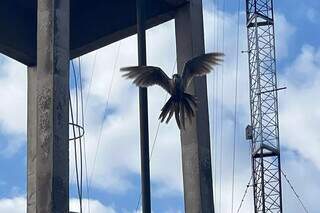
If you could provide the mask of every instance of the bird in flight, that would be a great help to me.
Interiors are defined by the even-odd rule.
[[[171,96],[161,110],[159,118],[162,122],[166,121],[167,124],[174,114],[179,129],[185,129],[185,120],[187,117],[190,123],[195,114],[195,111],[197,107],[197,98],[194,96],[186,92],[191,82],[194,77],[202,76],[207,74],[217,65],[222,61],[223,53],[207,53],[194,58],[186,62],[182,71],[181,74],[174,74],[172,78],[169,78],[161,68],[153,66],[135,66],[122,68],[119,70],[126,73],[122,75],[129,79],[133,79],[134,84],[140,87],[147,87],[157,85],[161,87],[168,92]]]

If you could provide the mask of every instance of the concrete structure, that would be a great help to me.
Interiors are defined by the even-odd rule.
[[[37,79],[36,67],[28,67],[28,88],[27,95],[28,93],[27,102],[28,107],[27,116],[27,141],[28,145],[27,146],[27,169],[28,167],[27,176],[27,212],[36,212],[36,161],[37,139],[37,105],[36,107],[37,99],[37,89],[36,85]]]
[[[5,54],[29,66],[28,72],[28,213],[35,213],[68,212],[68,141],[68,60],[89,52],[136,33],[136,2],[131,0],[96,0],[93,5],[84,0],[70,0],[70,11],[69,7],[69,0],[37,0],[8,0],[3,0],[0,4],[0,52]],[[185,207],[187,213],[214,212],[213,207],[209,128],[206,83],[206,78],[200,78],[195,80],[189,91],[198,96],[200,103],[193,124],[187,127],[188,131],[181,132],[184,183]],[[204,43],[202,11],[202,0],[153,0],[146,3],[147,28],[157,25],[171,19],[176,18],[177,52],[178,67],[180,71],[183,63],[189,59],[204,52]]]
[[[42,23],[38,25],[37,36],[37,44],[38,48],[37,61],[37,67],[29,67],[28,72],[28,175],[27,212],[67,212],[69,208],[68,200],[69,196],[68,186],[69,184],[69,174],[68,169],[69,157],[68,134],[68,100],[69,80],[68,76],[69,64],[69,2],[66,0],[56,1],[53,5],[51,0],[39,0],[38,9],[38,19]],[[56,22],[52,22],[53,18]]]
[[[181,132],[182,153],[183,173],[184,188],[185,212],[188,213],[210,213],[214,212],[212,185],[212,176],[210,146],[210,138],[207,93],[207,86],[206,77],[196,78],[190,87],[188,92],[197,96],[199,103],[195,118],[193,119],[191,127],[188,122],[186,130]],[[182,70],[185,62],[191,58],[204,53],[204,36],[203,23],[202,4],[202,0],[194,0],[190,3],[178,9],[175,19],[176,19],[176,35],[177,57],[178,70]]]
[[[136,33],[136,2],[132,0],[119,0],[115,1],[107,0],[95,0],[94,3],[86,0],[70,0],[70,53],[72,58],[79,56],[124,38]],[[27,65],[36,65],[37,27],[37,0],[1,0],[0,5],[0,52],[5,54]],[[187,0],[153,0],[147,2],[147,26],[150,27],[160,24],[173,18],[176,8],[187,2]]]

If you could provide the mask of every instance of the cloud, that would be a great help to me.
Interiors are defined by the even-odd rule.
[[[1,99],[0,110],[0,135],[4,136],[0,141],[0,147],[2,147],[0,151],[0,155],[7,157],[9,157],[16,153],[23,145],[25,140],[26,130],[26,92],[27,94],[26,85],[26,75],[27,77],[26,67],[9,58],[0,55],[0,95]]]
[[[96,200],[91,200],[83,199],[83,212],[88,212],[89,210],[88,203],[89,201],[90,211],[90,212],[95,213],[116,213],[115,209],[114,208],[103,205],[102,203]],[[80,212],[79,201],[76,199],[71,199],[70,202],[70,211],[79,212]]]
[[[281,76],[281,81],[285,83],[288,88],[285,92],[281,92],[280,101],[280,127],[282,142],[283,145],[295,151],[305,158],[313,162],[320,171],[320,135],[318,128],[320,125],[320,112],[319,108],[320,102],[318,98],[320,87],[320,48],[315,48],[308,45],[304,45],[298,57],[293,62],[285,71],[285,75]]]
[[[0,107],[0,118],[1,130],[6,133],[25,134],[26,132],[26,92],[26,75],[27,77],[26,67],[19,63],[13,60],[3,56],[0,56],[1,71],[0,74],[0,83],[1,87],[0,94],[1,99],[6,101],[2,101]]]
[[[296,30],[295,26],[291,24],[283,14],[275,13],[275,28],[276,48],[276,55],[278,60],[280,60],[285,58],[289,55],[291,48],[292,43]]]
[[[14,197],[16,198],[7,199],[9,198],[4,198],[0,199],[0,212],[7,213],[25,213],[26,211],[26,202],[25,198],[21,197]]]
[[[12,198],[1,198],[0,201],[0,212],[5,213],[25,213],[27,208],[26,203],[26,199],[23,197],[16,197]],[[93,213],[116,213],[115,209],[114,208],[103,205],[102,203],[96,200],[90,200],[84,199],[83,202],[84,206],[83,211],[86,212],[88,211],[88,201],[90,204],[90,211]],[[71,199],[70,202],[70,211],[79,212],[79,203],[77,199]]]

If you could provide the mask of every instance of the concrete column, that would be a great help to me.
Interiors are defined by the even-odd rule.
[[[36,104],[37,90],[37,86],[36,81],[37,83],[36,67],[28,67],[28,72],[27,76],[28,80],[27,91],[27,213],[32,213],[36,212],[36,150],[37,142],[36,144],[37,136],[37,109]]]
[[[38,0],[38,16],[37,39],[37,120],[37,126],[36,175],[36,213],[67,213],[69,210],[69,153],[68,136],[69,138],[68,126],[69,106],[68,108],[69,74],[69,40],[70,30],[69,23],[70,9],[69,0]]]
[[[185,131],[181,131],[182,154],[183,174],[184,189],[185,213],[214,213],[212,178],[210,146],[209,118],[208,113],[207,86],[206,77],[195,78],[188,92],[197,96],[199,102],[198,109],[191,125],[187,124]],[[189,4],[185,5],[178,10],[175,18],[178,70],[181,71],[185,62],[194,57],[204,53],[204,38],[203,23],[202,0],[190,0]]]

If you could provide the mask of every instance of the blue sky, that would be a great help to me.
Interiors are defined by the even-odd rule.
[[[140,192],[139,161],[138,102],[137,89],[121,77],[117,70],[123,66],[137,64],[136,38],[134,36],[81,57],[82,64],[86,115],[86,138],[89,178],[93,173],[90,188],[90,208],[92,213],[131,213],[135,212]],[[320,193],[320,134],[318,130],[320,123],[319,97],[320,85],[320,54],[319,25],[317,21],[320,17],[320,2],[313,0],[285,0],[275,1],[276,13],[276,28],[279,86],[288,86],[287,90],[280,92],[279,102],[280,118],[280,137],[282,146],[282,166],[311,213],[317,213],[319,208],[317,197]],[[226,11],[218,10],[218,14],[212,11],[213,3],[218,4],[218,8],[222,9],[222,1],[205,0],[204,5],[204,15],[206,46],[206,51],[216,51],[217,40],[221,51],[222,22],[225,27],[225,47],[226,59],[224,65],[208,77],[209,104],[211,124],[217,124],[216,133],[222,131],[222,139],[220,134],[215,134],[215,142],[211,147],[219,149],[223,140],[222,170],[218,165],[219,154],[212,158],[215,187],[217,213],[230,212],[231,196],[231,157],[227,153],[232,149],[235,81],[234,79],[236,55],[235,51],[237,20],[237,0],[226,1]],[[0,212],[25,213],[26,175],[26,67],[2,55],[0,59],[0,169]],[[173,121],[168,125],[161,125],[151,163],[152,195],[152,207],[154,212],[176,213],[183,212],[181,153],[179,141],[179,133]],[[249,120],[248,79],[247,55],[240,53],[239,98],[239,120],[237,133],[236,177],[235,206],[237,207],[250,176],[249,144],[245,141],[243,131]],[[148,57],[148,64],[160,66],[170,75],[175,64],[174,24],[172,21],[148,31],[147,35]],[[166,95],[160,88],[151,88],[149,100],[150,116],[150,141],[153,141],[158,123],[157,118]],[[283,181],[284,193],[284,211],[292,213],[299,213],[303,212],[286,183]],[[74,163],[71,159],[70,165],[71,193],[71,210],[77,210],[76,189],[74,174]],[[240,49],[246,51],[246,36],[243,0],[241,18]],[[102,130],[102,138],[95,166],[93,166],[94,156],[96,152],[99,132],[102,116],[106,115]],[[250,191],[241,212],[252,212],[252,191]],[[111,85],[110,101],[105,114],[104,108]],[[222,103],[221,93],[222,83],[222,72],[224,77],[224,94]],[[218,114],[216,119],[212,119],[213,106],[219,106],[215,109]],[[218,95],[214,96],[213,88],[218,89]],[[217,87],[213,86],[214,79],[218,79]],[[218,20],[219,26],[215,28],[214,20]],[[220,173],[222,177],[221,190],[219,181]],[[223,114],[219,108],[223,103]],[[69,153],[74,153],[71,145]],[[93,84],[89,86],[92,75]],[[117,68],[113,76],[113,67]],[[112,75],[115,81],[111,84]],[[119,48],[119,58],[116,56]],[[220,125],[221,117],[224,122]]]

